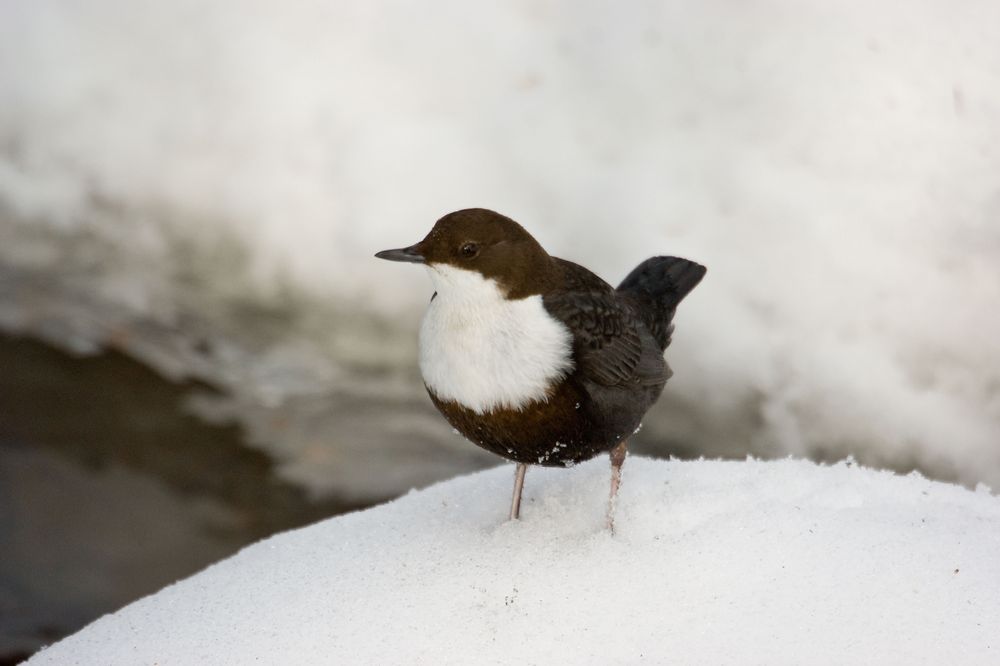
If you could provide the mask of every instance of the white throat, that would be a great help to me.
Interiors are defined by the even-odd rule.
[[[443,264],[433,264],[428,267],[437,295],[430,304],[422,322],[419,338],[419,363],[425,383],[438,399],[457,402],[481,415],[499,408],[519,409],[532,402],[547,400],[550,385],[572,370],[572,335],[564,325],[546,312],[539,295],[517,300],[507,300],[496,282],[478,273]]]

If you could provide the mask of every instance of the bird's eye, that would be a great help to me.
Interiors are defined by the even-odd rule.
[[[463,258],[472,258],[476,256],[479,252],[479,246],[475,243],[469,242],[462,245],[460,249],[460,253]]]

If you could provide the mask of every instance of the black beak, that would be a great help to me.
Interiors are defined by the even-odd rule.
[[[425,257],[416,250],[416,246],[411,246],[406,248],[386,250],[379,252],[374,255],[377,258],[400,262],[421,263],[425,263]]]

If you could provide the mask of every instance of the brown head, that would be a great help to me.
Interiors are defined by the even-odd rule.
[[[540,293],[552,270],[552,260],[536,240],[514,220],[487,209],[473,208],[456,211],[439,219],[427,236],[417,244],[404,248],[379,252],[375,256],[382,259],[426,264],[431,267],[442,264],[465,270],[476,272],[500,285],[508,298],[517,299]]]

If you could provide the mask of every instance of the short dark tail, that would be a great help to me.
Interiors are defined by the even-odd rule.
[[[673,327],[672,320],[677,306],[690,291],[694,289],[706,274],[707,269],[698,263],[681,258],[660,256],[648,259],[635,268],[622,282],[618,287],[618,291],[629,295],[636,299],[641,307],[647,323],[661,348],[665,349],[669,345]]]

